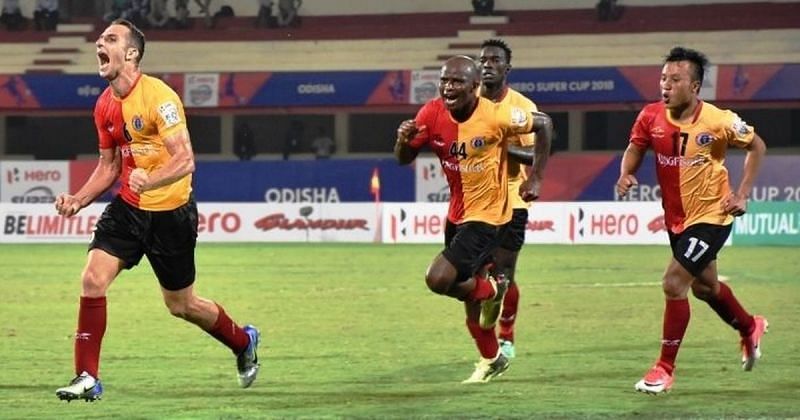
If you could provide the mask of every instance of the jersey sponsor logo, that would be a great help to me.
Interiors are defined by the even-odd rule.
[[[734,120],[732,126],[733,131],[742,136],[746,135],[750,133],[750,128],[747,123],[737,116]]]
[[[699,133],[696,137],[695,141],[697,145],[702,147],[708,145],[714,141],[715,137],[711,134],[706,132]]]
[[[482,137],[476,137],[478,138],[473,138],[471,142],[473,148],[477,149],[483,147],[486,143],[484,138]]]
[[[442,164],[445,170],[456,172],[469,173],[476,173],[483,172],[486,166],[480,163],[475,164],[457,163],[459,162],[442,161]]]
[[[528,113],[521,109],[516,107],[511,109],[511,122],[510,120],[512,126],[520,127],[524,127],[527,123],[528,119]]]
[[[676,167],[689,167],[700,166],[708,162],[708,158],[704,156],[700,155],[689,158],[681,156],[674,156],[664,155],[660,153],[656,153],[657,162],[659,166]]]
[[[174,126],[181,122],[181,119],[178,112],[178,108],[176,104],[170,101],[171,102],[166,102],[158,106],[158,111],[167,128]]]
[[[143,120],[142,119],[140,115],[135,115],[132,120],[132,125],[133,127],[137,132],[142,130],[144,126]]]

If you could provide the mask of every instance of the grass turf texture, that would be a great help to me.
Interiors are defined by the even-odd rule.
[[[222,418],[296,417],[449,418],[611,417],[787,417],[800,415],[797,402],[800,397],[800,304],[800,265],[797,248],[761,247],[729,247],[720,254],[719,268],[747,310],[767,316],[772,327],[763,342],[764,356],[752,373],[741,372],[737,333],[721,322],[703,302],[691,298],[692,319],[678,359],[675,386],[670,394],[654,397],[634,392],[633,386],[658,356],[663,306],[660,277],[670,255],[666,246],[525,246],[516,274],[521,288],[516,357],[506,375],[486,385],[462,385],[458,382],[470,375],[478,354],[464,326],[463,308],[457,301],[430,293],[424,285],[423,272],[440,247],[419,245],[249,244],[201,244],[197,250],[198,293],[220,302],[238,323],[255,323],[262,330],[261,373],[251,389],[237,388],[234,355],[199,329],[168,314],[147,261],[120,276],[109,290],[109,322],[100,363],[105,399],[94,404],[58,401],[53,392],[72,378],[72,337],[76,321],[80,273],[85,261],[84,245],[0,245],[1,335],[0,404],[3,418]]]

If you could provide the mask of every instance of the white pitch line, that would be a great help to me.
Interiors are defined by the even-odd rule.
[[[563,284],[555,285],[559,287],[570,288],[616,288],[639,287],[645,287],[660,286],[662,282],[625,282],[623,283],[581,283]],[[731,279],[728,276],[718,275],[719,282],[727,282]]]

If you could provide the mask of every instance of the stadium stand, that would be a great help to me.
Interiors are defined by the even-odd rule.
[[[477,17],[468,12],[371,15],[307,16],[301,27],[286,29],[256,29],[250,16],[221,18],[212,30],[197,21],[190,30],[149,30],[146,67],[149,72],[201,71],[250,71],[351,70],[355,67],[365,70],[436,68],[442,59],[455,54],[474,54],[483,39],[500,35],[514,46],[516,67],[529,67],[636,65],[657,64],[661,55],[672,45],[687,44],[704,51],[717,63],[800,63],[800,3],[740,3],[672,6],[627,7],[618,22],[598,22],[594,9],[571,9],[507,11],[501,16]],[[96,69],[93,40],[103,22],[60,24],[57,32],[0,32],[0,73],[10,74],[32,72],[93,73]]]

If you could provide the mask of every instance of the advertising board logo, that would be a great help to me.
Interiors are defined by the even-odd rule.
[[[407,223],[408,216],[405,210],[401,208],[399,211],[399,215],[393,213],[390,217],[390,225],[391,237],[393,241],[397,240],[398,236],[402,237],[406,237],[408,234],[408,221]]]
[[[305,187],[303,188],[271,188],[266,190],[265,195],[265,201],[268,203],[336,203],[341,202],[337,188],[333,187],[329,188],[325,187]]]
[[[528,221],[526,225],[526,230],[531,231],[555,231],[554,224],[556,223],[552,220],[534,220],[532,221]]]
[[[8,169],[6,175],[8,184],[12,184],[15,182],[20,182],[20,172],[18,168],[13,168],[9,170]]]
[[[450,191],[449,186],[445,185],[445,186],[441,188],[438,192],[432,192],[427,195],[427,202],[449,202],[450,198]]]
[[[289,217],[284,213],[275,213],[267,215],[259,219],[254,223],[255,227],[263,231],[278,230],[288,231],[295,230],[304,230],[308,231],[315,230],[323,231],[330,230],[343,231],[352,230],[368,230],[366,219],[348,218],[311,218],[314,208],[310,206],[304,206],[299,209],[297,216]]]
[[[11,203],[18,203],[33,204],[44,203],[51,203],[55,202],[55,195],[51,189],[45,186],[37,186],[29,189],[20,195],[11,196]]]
[[[575,241],[576,235],[580,237],[584,237],[584,224],[585,214],[583,208],[578,208],[577,214],[570,214],[569,235],[570,241]]]

